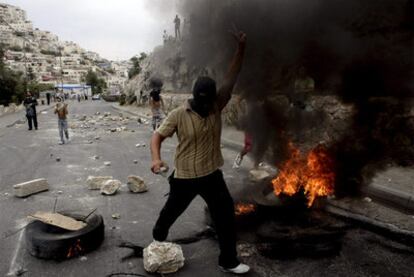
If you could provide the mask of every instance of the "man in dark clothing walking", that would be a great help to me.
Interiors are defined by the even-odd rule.
[[[51,95],[51,93],[49,92],[46,93],[47,105],[50,105]]]
[[[193,89],[193,98],[180,107],[172,111],[153,135],[151,142],[152,165],[151,170],[155,173],[160,173],[162,167],[167,167],[161,159],[161,145],[165,138],[177,133],[178,143],[174,160],[175,169],[169,179],[170,185],[170,191],[168,199],[162,210],[153,230],[153,238],[157,241],[163,241],[167,238],[170,227],[185,210],[196,196],[200,195],[206,202],[215,225],[220,249],[219,266],[222,271],[238,274],[249,272],[249,266],[242,263],[237,259],[234,205],[233,200],[228,190],[220,168],[224,162],[220,147],[221,127],[221,112],[231,98],[231,94],[241,68],[246,44],[246,35],[242,32],[234,34],[238,43],[238,48],[232,61],[221,88],[216,92],[216,82],[208,77],[198,77]]]
[[[161,89],[163,85],[162,81],[156,78],[154,78],[151,82],[150,86],[152,87],[152,91],[150,93],[150,105],[152,113],[152,121],[153,131],[154,131],[160,126],[162,117],[162,113],[166,114],[165,113],[164,103],[163,99],[161,95]]]
[[[28,122],[29,129],[27,130],[32,130],[33,125],[33,123],[36,130],[38,129],[38,124],[37,120],[36,107],[38,104],[36,99],[32,95],[30,92],[27,92],[25,100],[23,102],[24,107],[25,105],[26,111],[26,115]]]

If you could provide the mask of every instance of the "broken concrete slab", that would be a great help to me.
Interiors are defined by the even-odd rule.
[[[141,177],[133,175],[129,175],[131,176],[128,176],[128,180],[127,184],[130,191],[134,193],[142,193],[148,191],[148,189],[144,181]]]
[[[47,224],[59,227],[66,230],[73,231],[77,231],[83,228],[87,225],[85,222],[79,221],[73,218],[57,213],[43,212],[39,211],[34,214],[29,216],[29,218],[30,218],[41,221]]]
[[[14,191],[14,195],[17,197],[24,197],[37,193],[48,190],[49,189],[49,185],[46,179],[42,178],[38,179],[37,179],[18,184],[14,185],[13,187]]]
[[[86,181],[87,185],[90,190],[100,190],[104,183],[109,180],[110,180],[114,178],[111,176],[88,176],[87,180]]]
[[[181,246],[173,243],[166,242],[162,242],[154,241],[143,250],[143,259],[144,267],[147,272],[165,274],[177,272],[181,268],[184,266],[185,259],[182,250]]]
[[[120,188],[122,184],[119,180],[112,179],[104,182],[100,190],[102,194],[107,195],[112,195],[116,194],[117,190]]]
[[[250,180],[254,182],[258,182],[262,181],[267,178],[271,176],[270,175],[266,170],[252,169],[254,170],[250,170],[249,174]]]
[[[112,218],[115,219],[120,219],[120,217],[121,217],[119,213],[114,213],[116,214],[112,214]]]

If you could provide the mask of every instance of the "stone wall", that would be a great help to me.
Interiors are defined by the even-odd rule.
[[[322,142],[326,144],[337,139],[342,136],[350,125],[350,120],[354,111],[352,106],[343,104],[334,96],[311,96],[308,100],[305,108],[298,107],[291,104],[291,103],[286,95],[275,95],[272,97],[268,98],[263,106],[266,114],[265,123],[258,122],[260,126],[266,126],[266,128],[272,128],[272,121],[286,121],[278,124],[279,131],[281,130],[292,140],[300,144],[314,145]],[[226,125],[233,126],[243,129],[242,123],[246,110],[246,105],[245,101],[240,101],[239,96],[234,96],[223,112],[223,120]],[[255,118],[255,115],[251,115],[249,121],[262,120],[264,119]],[[279,127],[284,125],[283,130]],[[273,114],[275,118],[270,118]]]
[[[24,110],[24,106],[22,105],[17,106],[17,105],[13,103],[11,104],[7,105],[9,106],[0,105],[0,116],[13,113],[15,112],[19,112],[23,110]]]

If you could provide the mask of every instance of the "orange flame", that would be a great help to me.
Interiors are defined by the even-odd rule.
[[[272,180],[274,192],[277,196],[284,194],[290,196],[298,193],[302,188],[308,200],[307,204],[310,208],[317,197],[332,195],[334,191],[333,184],[334,186],[335,176],[333,168],[333,161],[324,147],[319,145],[308,153],[306,156],[301,154],[300,150],[295,147],[292,143],[289,143],[289,147],[291,154],[290,159],[283,164],[280,169],[280,172],[276,178]]]
[[[249,214],[255,211],[256,210],[256,206],[254,204],[250,204],[238,203],[235,206],[235,213],[237,216]]]
[[[76,242],[76,243],[69,248],[66,258],[71,258],[77,256],[81,254],[83,250],[81,246],[80,240],[78,238]]]

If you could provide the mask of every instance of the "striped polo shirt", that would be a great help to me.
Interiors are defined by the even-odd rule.
[[[190,101],[186,101],[185,104],[173,110],[167,117],[157,131],[162,137],[170,137],[175,133],[177,134],[178,144],[176,151],[174,163],[175,167],[175,178],[186,179],[202,177],[211,174],[224,164],[220,146],[221,130],[221,112],[217,104],[211,114],[204,118],[191,109]]]

